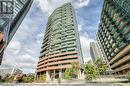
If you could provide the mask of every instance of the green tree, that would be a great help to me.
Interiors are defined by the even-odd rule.
[[[65,71],[64,75],[64,79],[66,79],[77,78],[78,73],[80,69],[80,67],[79,62],[75,61],[74,60],[71,64],[71,68],[67,68]]]
[[[128,71],[127,76],[128,81],[130,81],[130,71]]]
[[[0,79],[0,82],[5,83],[12,83],[14,81],[15,75],[6,74],[5,76]]]
[[[13,76],[15,75],[11,76],[5,79],[5,82],[8,83],[12,83],[14,79],[15,76]]]
[[[98,58],[95,62],[95,65],[98,70],[100,74],[101,75],[105,73],[108,68],[107,63],[106,65],[105,60],[104,62],[102,58]]]
[[[40,75],[36,77],[35,82],[38,83],[44,83],[46,80],[46,76],[44,75]]]
[[[65,71],[64,75],[64,79],[71,79],[73,75],[74,71],[72,68],[67,68]]]
[[[79,62],[75,61],[71,63],[73,72],[72,76],[76,76],[74,77],[72,78],[76,78],[78,74],[80,69],[80,65]]]
[[[30,83],[34,82],[34,77],[35,76],[31,75],[26,76],[28,75],[24,75],[21,77],[22,78],[17,81],[25,83]]]
[[[92,80],[97,78],[99,74],[99,72],[98,72],[96,67],[92,64],[91,63],[87,63],[85,66],[84,72],[86,76],[87,81],[88,80]]]

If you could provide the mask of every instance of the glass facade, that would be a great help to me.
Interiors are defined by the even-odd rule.
[[[71,4],[69,3],[68,3],[64,5],[54,10],[54,11],[50,16],[48,19],[48,21],[46,29],[42,46],[41,51],[40,59],[37,66],[37,74],[43,74],[47,72],[45,71],[58,71],[62,69],[63,70],[71,67],[71,63],[75,61],[80,63],[81,69],[83,66],[83,59],[80,44],[78,32],[76,21],[73,8]]]
[[[100,23],[99,28],[97,35],[98,42],[102,48],[103,53],[104,51],[105,56],[107,59],[111,68],[114,72],[114,73],[121,74],[125,73],[130,69],[130,65],[126,64],[130,62],[130,14],[129,13],[130,7],[130,1],[128,0],[105,0],[104,3],[102,11]],[[129,59],[125,60],[127,56]]]
[[[0,43],[0,60],[1,58],[0,63],[1,63],[4,51],[4,50],[7,46],[14,35],[19,26],[27,13],[33,1],[34,0],[1,0],[0,3],[1,3],[0,6],[2,9],[0,11],[1,15],[0,13],[0,37],[1,35],[0,40],[1,40]]]
[[[90,42],[90,53],[92,61],[95,62],[97,58],[101,58],[105,61],[103,54],[101,51],[101,49],[100,49],[98,44],[96,43],[98,42]]]

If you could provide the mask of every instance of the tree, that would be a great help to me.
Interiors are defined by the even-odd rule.
[[[22,77],[18,79],[18,82],[26,83],[30,83],[34,82],[34,76],[32,75],[23,75]]]
[[[128,71],[127,76],[128,81],[130,81],[130,71]]]
[[[73,76],[77,77],[78,74],[80,69],[80,65],[79,62],[75,61],[71,63],[73,71],[72,77]]]
[[[106,63],[105,64],[105,60],[104,62],[102,58],[98,58],[95,62],[95,65],[98,70],[100,74],[101,75],[105,73],[108,67]]]
[[[85,71],[86,78],[87,80],[91,80],[96,79],[99,74],[99,72],[98,72],[96,67],[90,63],[87,63],[85,66],[84,73]]]
[[[35,80],[36,83],[44,83],[46,80],[46,76],[44,75],[38,75]]]
[[[67,68],[65,71],[64,75],[64,79],[71,79],[73,75],[73,71],[74,72],[72,68]]]
[[[12,76],[11,76],[5,79],[6,83],[12,83],[14,79],[15,75],[14,75]]]
[[[71,64],[71,68],[67,68],[65,71],[64,75],[64,79],[67,79],[76,78],[80,69],[80,67],[79,62],[75,61],[74,60]]]

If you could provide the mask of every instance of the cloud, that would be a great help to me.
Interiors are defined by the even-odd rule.
[[[50,15],[53,11],[55,9],[60,6],[64,4],[64,3],[71,2],[71,0],[35,0],[35,3],[37,3],[38,7],[41,8],[41,9],[43,13],[47,13],[47,15]]]
[[[74,8],[78,9],[88,5],[90,1],[91,0],[35,0],[35,4],[36,2],[38,7],[39,7],[39,9],[40,7],[43,13],[47,13],[48,17],[54,10],[55,9],[62,5],[66,3],[70,3],[69,2],[73,4]]]
[[[78,26],[78,30],[80,33],[86,28],[83,27],[85,23],[84,24],[83,18],[78,15],[76,16],[78,17],[77,20],[78,24],[77,22]]]
[[[11,57],[9,58],[4,58],[2,63],[1,67],[9,68],[14,67],[24,70],[24,69],[28,68],[29,71],[31,67],[32,68],[36,68],[36,66],[38,59],[37,59],[28,53],[27,55],[27,53],[24,55],[23,55],[19,53],[19,55],[16,55],[12,54],[11,56],[10,52],[6,53],[8,52],[5,52],[5,56],[7,57]],[[7,55],[8,54],[10,55]]]
[[[78,25],[78,31],[80,32],[82,29],[82,25]]]
[[[91,0],[76,0],[78,1],[74,3],[74,7],[77,9],[81,8],[88,5],[90,1]]]
[[[24,54],[26,55],[22,55],[19,57],[21,58],[15,59],[21,63],[32,63],[32,64],[36,62],[37,61],[36,58],[35,58],[32,56],[28,54]]]
[[[20,52],[21,48],[21,43],[20,42],[15,40],[16,41],[12,40],[8,46],[8,52],[10,52],[14,54],[16,54]]]

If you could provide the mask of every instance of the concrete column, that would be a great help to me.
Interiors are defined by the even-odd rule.
[[[59,70],[59,78],[62,78],[62,72],[63,71]]]
[[[53,75],[54,80],[55,78],[56,73],[55,75],[55,69],[54,71],[54,77]]]
[[[50,76],[49,71],[46,71],[46,82],[50,82],[51,81],[51,77]]]
[[[127,71],[125,70],[123,70],[123,74],[127,74]]]
[[[78,73],[78,79],[82,78],[81,75],[81,70],[79,70]]]

